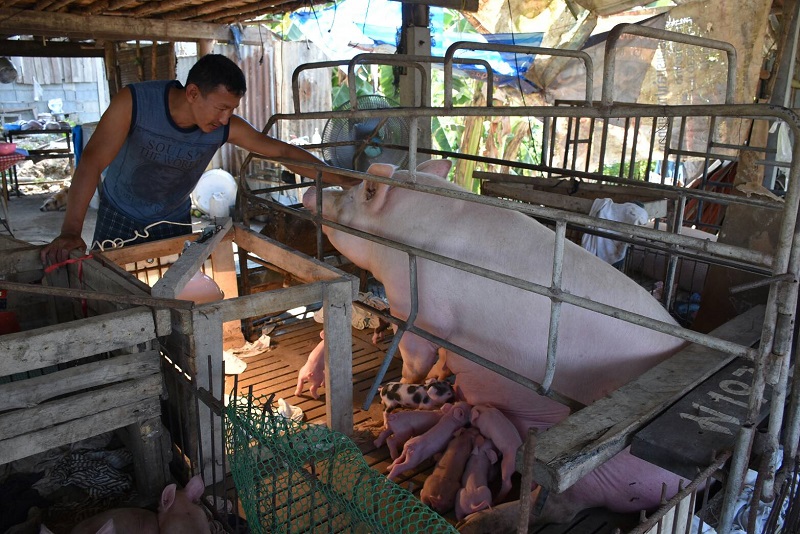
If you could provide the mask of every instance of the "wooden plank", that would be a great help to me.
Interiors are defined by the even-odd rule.
[[[185,241],[193,241],[197,239],[200,234],[192,234],[177,237],[113,249],[103,251],[102,255],[119,265],[124,265],[155,258],[160,258],[170,255],[180,253],[183,248]]]
[[[198,272],[205,261],[231,228],[231,218],[224,218],[224,221],[212,236],[202,243],[196,241],[184,251],[178,259],[152,288],[151,294],[156,297],[175,298],[184,288],[189,280]]]
[[[137,492],[144,498],[145,502],[154,502],[158,500],[162,490],[170,480],[169,466],[170,450],[169,434],[165,430],[160,417],[156,417],[147,421],[132,424],[120,429],[118,434],[133,457],[134,478],[136,482]]]
[[[302,281],[309,282],[321,280],[331,280],[341,277],[354,277],[313,258],[300,254],[283,244],[268,237],[254,232],[237,223],[234,227],[234,240],[237,245],[271,263],[283,270],[289,272]],[[357,298],[357,283],[354,287],[353,299]]]
[[[168,20],[94,15],[88,16],[84,15],[37,11],[30,9],[14,9],[0,8],[0,33],[14,35],[40,35],[54,37],[63,37],[117,41],[134,40],[193,41],[199,39],[212,39],[220,43],[233,42],[228,25],[176,20]],[[257,28],[244,27],[241,40],[237,40],[235,44],[261,45]],[[38,75],[39,80],[44,79]]]
[[[514,199],[535,204],[539,204],[555,208],[564,209],[568,211],[589,214],[593,203],[593,199],[574,197],[568,195],[538,190],[533,186],[526,184],[509,184],[489,182],[484,182],[481,187],[481,194]]]
[[[46,375],[0,385],[0,412],[8,410],[31,407],[53,398],[88,388],[149,375],[160,371],[160,357],[157,350],[122,355],[74,367]]]
[[[43,327],[34,331],[20,332],[0,336],[0,351],[5,357],[0,360],[0,376],[18,373],[75,360],[83,357],[132,346],[156,338],[153,316],[148,308],[138,307],[130,309],[62,324]]]
[[[653,185],[641,185],[600,183],[584,180],[576,184],[573,180],[564,177],[558,178],[548,178],[529,176],[523,176],[499,173],[476,171],[472,174],[475,178],[497,183],[527,185],[540,190],[547,190],[555,193],[559,193],[582,198],[618,198],[622,195],[632,200],[637,200],[668,198],[674,199],[679,198],[680,192],[673,188]]]
[[[649,370],[636,379],[589,406],[584,408],[537,436],[534,478],[536,482],[557,493],[563,492],[578,480],[629,445],[633,434],[664,409],[733,360],[733,356],[695,344],[691,344],[667,360]],[[712,336],[751,347],[760,338],[765,307],[759,306],[751,309],[711,332]],[[518,454],[517,468],[522,471],[522,456]]]
[[[160,400],[156,398],[149,398],[138,403],[119,407],[97,413],[66,423],[16,437],[0,442],[0,465],[4,464],[61,446],[71,444],[76,441],[101,434],[130,424],[160,416]]]
[[[150,397],[158,398],[162,390],[162,378],[159,372],[151,375],[110,385],[106,387],[48,402],[32,408],[15,410],[0,416],[0,441],[40,430],[44,428],[89,416],[98,412],[140,402]]]
[[[754,364],[742,358],[737,358],[681,399],[634,436],[631,445],[632,454],[691,480],[699,471],[708,467],[714,455],[720,451],[733,449],[738,432],[748,415],[749,399],[754,371]],[[768,399],[771,395],[771,388],[767,385],[759,419],[754,423],[759,424],[769,413]]]
[[[213,273],[213,278],[222,291],[226,300],[235,299],[239,296],[238,285],[232,242],[226,242],[217,245],[211,254],[211,261]],[[226,347],[238,347],[244,344],[244,338],[242,333],[240,316],[234,320],[224,322],[222,326],[223,330],[223,340]]]
[[[161,308],[182,309],[191,309],[193,306],[191,302],[176,299],[153,297],[149,295],[135,295],[123,293],[109,293],[96,290],[74,289],[70,287],[50,286],[41,286],[11,282],[0,281],[0,288],[22,293],[26,293],[73,299],[83,299],[113,302],[119,305],[136,306],[149,306]],[[92,285],[90,281],[85,285]]]
[[[351,324],[352,304],[351,293],[358,287],[345,279],[341,283],[327,283],[323,300],[325,339],[325,382],[327,391],[326,414],[326,424],[330,428],[350,436],[353,432],[352,343],[352,328]]]
[[[195,378],[197,387],[207,390],[214,398],[222,401],[224,393],[223,355],[222,318],[218,312],[203,310],[194,310],[192,314],[192,323],[194,334],[194,349],[193,353],[196,370]],[[198,418],[199,426],[194,437],[198,440],[200,451],[189,451],[190,457],[202,453],[200,460],[203,472],[220,472],[225,464],[221,448],[216,445],[223,434],[221,417],[211,417],[211,412],[206,403],[200,402],[198,408]]]
[[[600,198],[610,198],[616,203],[636,202],[642,206],[648,213],[649,218],[659,218],[667,216],[668,204],[667,199],[650,199],[649,195],[642,198],[637,197],[625,188],[618,186],[601,194],[593,195],[584,194],[580,195],[573,195],[571,191],[556,192],[551,189],[543,190],[538,186],[527,184],[488,182],[484,182],[481,187],[482,194],[515,199],[527,202],[579,213],[589,214],[595,199]]]
[[[150,287],[142,283],[132,275],[113,262],[103,257],[84,262],[85,279],[90,280],[93,288],[98,289],[97,284],[101,284],[107,291],[118,292],[136,297],[151,298]],[[154,313],[158,337],[168,335],[171,329],[169,307],[161,308],[155,305]]]
[[[40,256],[40,251],[41,247],[29,246],[25,246],[17,247],[13,241],[4,240],[1,244],[0,248],[3,252],[0,256],[0,272],[7,276],[12,273],[17,273],[31,271],[38,272],[40,279],[43,275],[43,268]]]
[[[198,305],[197,309],[210,311],[217,310],[221,313],[222,320],[226,322],[244,318],[254,317],[288,310],[293,308],[322,301],[325,284],[324,282],[317,282],[282,289],[240,296],[232,300],[224,300]]]

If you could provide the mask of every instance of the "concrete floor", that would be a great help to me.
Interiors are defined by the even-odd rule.
[[[48,193],[42,194],[25,194],[16,197],[12,192],[8,202],[8,208],[9,212],[8,221],[15,238],[36,245],[42,245],[46,244],[59,235],[64,216],[64,211],[43,212],[38,209],[52,195]],[[89,208],[84,224],[82,236],[89,246],[93,233],[97,210]]]

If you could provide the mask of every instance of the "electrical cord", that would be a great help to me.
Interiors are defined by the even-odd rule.
[[[180,223],[162,220],[150,224],[144,227],[143,234],[136,230],[132,238],[126,239],[118,238],[112,239],[108,239],[101,241],[96,241],[93,243],[91,248],[97,248],[101,251],[104,251],[108,249],[115,249],[122,248],[125,244],[140,238],[146,239],[150,237],[148,230],[153,227],[160,224],[171,224],[181,226],[192,226],[202,224],[202,222],[184,223]]]

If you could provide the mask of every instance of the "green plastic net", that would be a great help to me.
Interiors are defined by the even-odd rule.
[[[238,397],[226,407],[226,437],[232,476],[250,528],[255,533],[349,532],[360,533],[456,533],[455,528],[412,494],[369,467],[355,443],[346,436],[323,426],[294,421],[277,414],[270,399],[262,396],[257,399]]]

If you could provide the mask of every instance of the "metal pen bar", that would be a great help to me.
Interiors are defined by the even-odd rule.
[[[732,44],[725,42],[636,24],[624,23],[616,25],[609,33],[605,44],[602,98],[603,105],[611,105],[613,101],[613,95],[617,44],[623,34],[628,34],[668,41],[721,50],[727,53],[728,71],[725,104],[733,104],[736,78],[736,51]]]
[[[336,169],[344,176],[370,180],[408,189],[514,210],[533,216],[556,221],[562,219],[582,226],[603,228],[624,235],[628,235],[665,243],[695,251],[731,259],[761,267],[772,267],[772,257],[768,254],[743,248],[681,235],[671,234],[640,226],[636,226],[604,219],[600,219],[577,213],[536,205],[519,203],[498,198],[479,195],[465,191],[435,187],[419,183],[415,183],[379,176]],[[274,161],[292,164],[301,167],[323,169],[327,166],[305,162],[275,158]]]
[[[389,348],[379,369],[362,406],[362,410],[368,410],[384,377],[392,358],[399,347],[402,335],[412,327],[418,312],[417,266],[415,255],[409,254],[409,272],[411,292],[411,299],[409,316],[407,321],[401,322]]]
[[[542,388],[545,392],[549,391],[555,374],[557,353],[558,336],[561,312],[561,301],[556,299],[551,299],[551,306],[550,321],[548,335],[548,342],[546,366],[545,373],[542,383]],[[552,291],[556,293],[560,293],[562,284],[562,274],[564,254],[564,248],[566,236],[566,222],[562,221],[558,221],[556,227],[553,260],[553,268],[551,284]]]
[[[444,107],[449,108],[453,107],[452,98],[452,65],[455,53],[459,50],[490,51],[524,54],[528,55],[535,54],[576,58],[584,62],[586,73],[586,105],[591,105],[592,101],[593,81],[593,67],[591,58],[587,53],[580,51],[517,45],[507,45],[492,43],[481,43],[462,41],[457,41],[448,47],[444,57]]]
[[[323,219],[321,223],[335,229],[426,259],[541,295],[632,323],[714,349],[752,360],[754,356],[754,350],[734,343],[722,340],[665,322],[660,321],[564,292],[556,292],[545,286],[506,275],[408,245],[377,236],[346,226]]]

